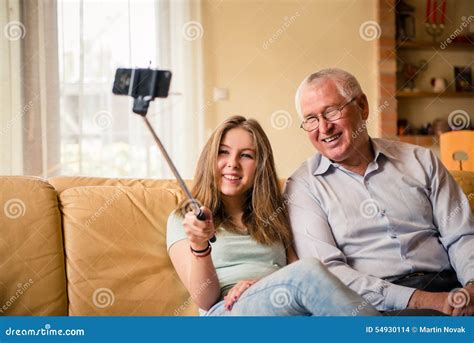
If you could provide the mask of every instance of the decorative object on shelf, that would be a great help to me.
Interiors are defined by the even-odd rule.
[[[430,123],[428,123],[422,126],[418,129],[418,134],[421,135],[433,135],[433,131],[432,124]]]
[[[446,0],[441,0],[441,13],[439,23],[438,21],[438,17],[437,13],[439,9],[438,8],[438,0],[427,0],[426,6],[425,25],[426,32],[433,37],[433,42],[438,42],[437,37],[443,33],[445,25],[446,11]]]
[[[463,67],[454,67],[455,87],[456,92],[470,92],[474,91],[471,68],[470,66],[467,66]]]
[[[416,33],[415,28],[415,17],[414,13],[415,11],[415,7],[408,4],[403,0],[400,0],[396,5],[396,37],[398,42],[403,41],[416,39],[415,38]]]
[[[433,130],[433,134],[438,137],[439,136],[443,133],[451,131],[451,129],[448,123],[448,120],[444,118],[438,118],[433,121],[432,126]]]
[[[420,91],[416,88],[415,82],[415,78],[419,76],[420,72],[426,70],[428,63],[426,60],[420,60],[418,63],[404,62],[399,63],[399,72],[401,76],[403,84],[402,85],[404,91],[411,91],[416,92]]]
[[[409,123],[408,120],[404,119],[398,119],[397,122],[397,133],[399,136],[410,135],[411,133],[411,128]]]
[[[446,79],[442,78],[432,78],[430,82],[434,93],[441,93],[445,91],[448,85],[448,81]]]
[[[416,135],[417,136],[422,136],[433,135],[433,127],[431,123],[427,123],[423,125],[418,127],[414,126],[411,126],[411,124],[408,124],[407,129],[404,130],[403,136],[412,136]]]

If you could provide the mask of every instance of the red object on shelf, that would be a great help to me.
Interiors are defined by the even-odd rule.
[[[425,21],[426,23],[430,23],[430,15],[431,5],[431,1],[429,0],[427,0],[426,5],[426,12]]]
[[[446,7],[446,0],[442,0],[441,18],[441,24],[445,24]]]

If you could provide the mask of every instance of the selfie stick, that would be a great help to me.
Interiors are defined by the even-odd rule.
[[[187,197],[191,207],[198,220],[202,221],[206,220],[206,216],[197,201],[192,195],[175,166],[152,126],[146,117],[150,101],[153,101],[155,97],[164,98],[168,96],[169,86],[171,78],[171,72],[148,69],[117,69],[113,89],[113,93],[119,95],[128,95],[134,97],[133,112],[142,116],[147,126],[179,185]],[[214,235],[209,241],[213,243],[217,240]]]
[[[197,218],[202,221],[206,219],[205,215],[195,198],[192,195],[179,173],[170,157],[150,123],[145,115],[142,115],[145,123],[152,135],[159,148],[171,170],[179,184],[181,188],[187,197],[191,204],[193,211]],[[214,235],[210,240],[213,244],[216,240],[216,237]]]

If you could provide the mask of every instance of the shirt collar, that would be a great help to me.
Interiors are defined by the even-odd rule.
[[[327,172],[327,171],[332,164],[334,162],[332,162],[326,157],[319,153],[315,155],[314,161],[313,168],[313,175],[321,175]]]
[[[319,153],[314,156],[312,164],[312,174],[316,176],[326,173],[331,166],[335,167],[339,167],[339,164],[330,160],[326,157]],[[371,143],[374,150],[374,154],[375,156],[374,161],[378,161],[377,160],[381,154],[388,158],[396,158],[390,150],[389,148],[390,146],[389,141],[379,139],[375,138],[369,138],[370,143]]]
[[[392,152],[390,148],[392,144],[397,144],[397,142],[395,141],[386,140],[377,138],[370,138],[370,141],[374,150],[375,157],[375,161],[377,160],[379,155],[381,154],[390,159],[396,159],[396,155]]]

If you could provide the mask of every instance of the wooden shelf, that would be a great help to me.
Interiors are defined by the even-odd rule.
[[[436,93],[432,92],[424,91],[413,92],[409,91],[399,91],[397,92],[396,93],[396,97],[399,98],[423,98],[430,97],[453,98],[474,98],[474,92],[448,92],[448,91],[440,93]]]
[[[440,42],[436,43],[425,41],[416,42],[408,41],[403,42],[397,42],[396,48],[400,50],[422,50],[433,49],[442,51],[445,50],[469,50],[474,49],[474,43],[450,43],[448,44],[444,42]],[[446,46],[443,50],[442,46]]]
[[[404,136],[398,136],[399,141],[403,142],[422,146],[427,147],[431,147],[438,144],[438,141],[435,135],[406,135]]]

